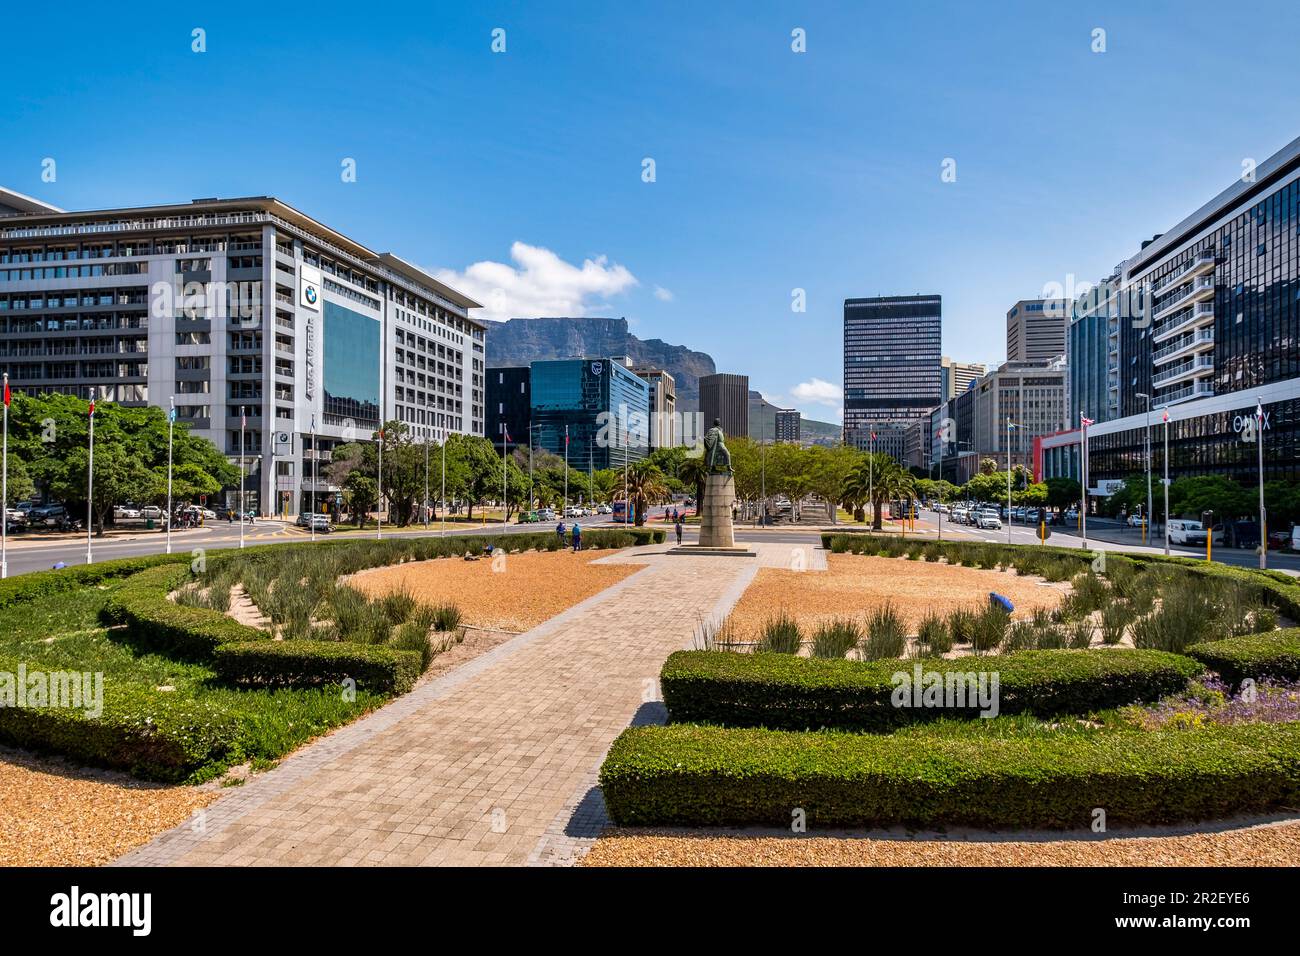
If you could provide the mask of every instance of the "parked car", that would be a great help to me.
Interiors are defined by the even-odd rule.
[[[613,510],[611,506],[607,504],[601,504],[596,509],[597,513],[606,515],[611,514]]]
[[[540,509],[537,513],[539,521],[548,522],[556,520],[557,516],[555,511],[550,507]]]
[[[520,511],[518,515],[518,523],[537,523],[539,520],[537,512],[533,511]]]
[[[155,505],[150,505],[141,509],[140,513],[142,518],[156,520],[161,518],[163,514],[163,509]]]
[[[1206,541],[1206,532],[1200,521],[1187,519],[1170,519],[1168,523],[1169,538],[1171,543],[1184,544],[1195,544],[1204,545]]]
[[[314,526],[314,530],[318,533],[331,533],[333,528],[328,515],[324,514],[312,514],[309,521],[309,526]]]
[[[114,517],[118,519],[128,519],[132,520],[141,518],[141,511],[135,508],[119,506],[114,509]]]
[[[1002,528],[1002,522],[998,514],[990,510],[982,512],[978,515],[978,527],[983,530],[998,530]]]

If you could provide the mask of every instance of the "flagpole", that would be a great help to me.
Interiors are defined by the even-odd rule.
[[[166,553],[172,554],[171,523],[173,496],[173,446],[174,424],[176,413],[175,409],[174,396],[170,400],[170,407],[168,419],[169,424],[168,461],[168,479],[166,525]]]
[[[309,491],[309,526],[311,541],[315,542],[315,519],[314,496],[314,487],[319,471],[315,442],[315,429],[316,421],[314,413],[311,420],[311,429],[310,433],[311,445],[312,476]]]
[[[424,524],[427,532],[429,529],[429,463],[428,434],[426,431],[424,444],[425,450],[425,468],[424,513]]]
[[[1082,440],[1081,447],[1081,503],[1080,508],[1082,543],[1084,550],[1088,547],[1086,526],[1088,466],[1087,429],[1087,419],[1081,415]]]
[[[1008,544],[1011,544],[1011,519],[1012,515],[1011,510],[1011,435],[1013,425],[1009,417],[1007,419],[1007,532]]]
[[[246,441],[245,437],[246,421],[246,406],[241,406],[241,428],[240,433],[241,437],[240,460],[241,479],[238,502],[239,512],[239,533],[240,537],[239,546],[242,550],[245,546],[244,515],[246,504]]]
[[[10,400],[10,391],[8,381],[8,374],[4,372],[3,381],[3,472],[0,508],[0,543],[0,579],[7,578],[7,535],[8,513],[7,480],[7,449],[8,415]]]
[[[441,527],[442,536],[446,536],[446,448],[448,435],[444,428],[442,444],[441,504]]]
[[[627,430],[625,426],[624,457],[624,464],[625,518],[625,522],[630,524],[633,520],[632,508],[628,491],[628,469],[629,447],[630,438]]]
[[[92,396],[89,406],[89,435],[88,458],[87,533],[87,565],[91,564],[93,560],[92,544],[93,526],[93,456],[94,434],[94,400]]]
[[[504,532],[507,521],[508,515],[508,510],[506,501],[508,493],[507,488],[506,446],[509,436],[503,424],[502,460],[503,468],[503,495],[502,502],[503,510],[502,529]]]
[[[562,522],[567,509],[568,477],[569,479],[568,466],[569,438],[569,427],[566,423],[565,428],[565,439],[564,448],[565,468],[564,491],[561,518]]]
[[[1163,468],[1164,475],[1163,479],[1164,497],[1164,553],[1167,557],[1170,553],[1169,542],[1169,477],[1168,473],[1169,467],[1169,417],[1167,407],[1164,412],[1164,445]]]
[[[869,453],[869,497],[871,501],[871,508],[872,518],[869,530],[874,530],[874,526],[876,518],[876,505],[874,499],[874,449],[875,431],[870,432]]]
[[[377,540],[382,538],[383,495],[382,486],[382,477],[384,430],[382,422],[379,431],[378,454],[378,470],[377,507]]]
[[[1264,418],[1262,400],[1257,397],[1256,422],[1255,433],[1256,437],[1258,457],[1258,474],[1260,546],[1259,569],[1264,570],[1267,566],[1267,539],[1266,516],[1264,493],[1264,463],[1263,454],[1264,436],[1263,432]]]

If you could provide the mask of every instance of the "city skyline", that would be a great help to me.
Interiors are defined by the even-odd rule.
[[[829,7],[807,16],[760,5],[744,23],[712,14],[647,26],[599,9],[560,25],[523,10],[428,13],[402,7],[349,29],[346,39],[271,28],[264,39],[241,30],[238,12],[170,15],[131,25],[91,14],[82,20],[103,43],[29,92],[11,94],[0,130],[10,148],[0,160],[0,184],[73,210],[270,193],[365,241],[381,240],[487,306],[475,315],[627,315],[635,331],[711,353],[722,367],[743,369],[768,399],[818,420],[838,420],[842,385],[836,367],[839,311],[844,298],[934,290],[945,298],[944,355],[995,366],[1003,358],[997,333],[1012,302],[1041,295],[1048,283],[1096,282],[1148,237],[1179,220],[1192,197],[1211,195],[1249,159],[1269,156],[1292,137],[1300,111],[1283,96],[1241,104],[1230,90],[1209,88],[1198,102],[1181,105],[1163,68],[1170,51],[1196,45],[1210,70],[1230,66],[1242,84],[1283,81],[1296,72],[1285,41],[1293,10],[1266,5],[1280,29],[1261,36],[1244,23],[1218,23],[1215,44],[1203,44],[1206,19],[1104,9],[1083,16],[1022,6],[995,17],[946,5],[938,15]],[[271,46],[300,72],[302,91],[320,90],[283,150],[176,154],[149,145],[177,134],[150,118],[188,115],[190,88],[224,90],[204,103],[203,138],[283,118],[257,91],[276,68],[262,54]],[[1148,155],[1179,155],[1159,176],[1125,150],[1079,150],[1077,134],[1043,134],[1090,115],[1106,115],[1108,138],[1143,142]],[[1137,85],[1169,101],[1167,123],[1112,110],[1115,99]],[[1025,48],[1014,90],[989,66],[991,49]],[[1219,135],[1207,141],[1183,120],[1207,109],[1221,116]],[[646,76],[624,78],[607,66],[631,53],[654,65]],[[764,343],[794,327],[804,348],[776,356]],[[378,80],[403,87],[404,99],[370,108]],[[140,64],[105,77],[98,48]],[[140,97],[139,112],[104,111],[104,103]],[[18,69],[38,67],[34,48],[11,53]],[[11,13],[16,32],[34,26],[36,13]],[[140,72],[161,80],[142,93],[133,85]],[[598,70],[610,87],[594,92],[585,79]],[[856,56],[860,46],[882,36],[868,61]],[[329,70],[342,57],[352,65],[346,80]],[[554,63],[557,46],[585,69]],[[790,311],[795,289],[803,290],[806,312]],[[793,51],[793,30],[804,30],[806,53]],[[655,182],[643,182],[643,160],[654,159]],[[491,50],[495,29],[505,30],[503,52]],[[986,103],[974,123],[962,104]],[[944,160],[954,160],[955,181],[944,182]],[[193,52],[195,29],[203,30],[205,52]],[[267,11],[267,26],[276,27],[287,14]],[[381,145],[394,129],[404,149]],[[1232,56],[1249,39],[1250,62]],[[340,178],[350,159],[356,181]]]

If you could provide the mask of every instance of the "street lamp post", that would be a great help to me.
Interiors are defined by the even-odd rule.
[[[1135,396],[1146,401],[1145,434],[1146,475],[1147,479],[1147,501],[1143,524],[1143,545],[1147,544],[1149,539],[1148,528],[1153,507],[1152,500],[1152,450],[1150,424],[1151,403],[1152,399],[1150,394],[1138,391]]]
[[[167,491],[167,511],[164,517],[166,533],[166,553],[172,554],[171,526],[173,487],[173,432],[176,413],[174,399],[174,395],[170,400],[170,407],[168,417],[168,468]]]

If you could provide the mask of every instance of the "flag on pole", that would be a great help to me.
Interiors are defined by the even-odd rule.
[[[169,415],[169,422],[174,423],[176,420],[176,410],[174,405],[170,408]]]
[[[566,424],[565,431],[565,446],[567,447],[569,444],[569,430]]]
[[[246,427],[246,406],[241,406],[241,429]]]
[[[1169,421],[1169,414],[1167,409],[1165,409],[1162,414],[1162,418],[1163,422],[1167,424]]]
[[[1095,424],[1095,421],[1081,415],[1081,424],[1085,427]]]
[[[870,437],[872,441],[876,440],[877,436],[877,434],[874,430],[870,433]]]
[[[95,402],[93,398],[89,401],[88,417],[92,417],[95,413]],[[5,402],[8,404],[8,401]]]
[[[3,394],[3,403],[6,408],[10,406],[11,402],[11,394],[7,374],[4,379]]]
[[[508,430],[503,425],[504,442],[509,444],[512,440],[509,435]]]

